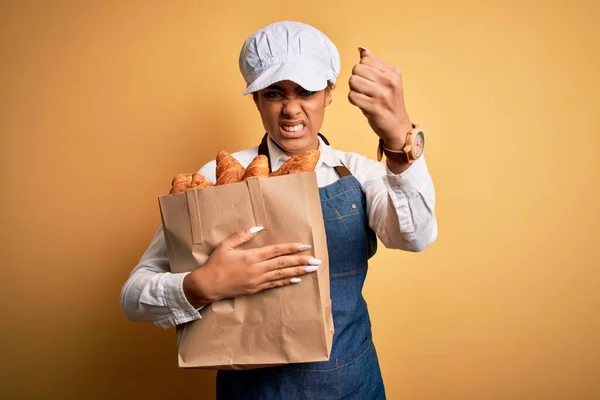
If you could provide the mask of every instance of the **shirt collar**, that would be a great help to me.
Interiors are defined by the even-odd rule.
[[[319,168],[323,164],[330,167],[341,166],[342,164],[334,149],[325,143],[320,136],[318,136],[319,144],[318,150],[320,151],[320,156],[315,168]],[[290,158],[272,141],[269,135],[267,142],[271,163],[271,169],[274,171],[278,169],[284,162]]]

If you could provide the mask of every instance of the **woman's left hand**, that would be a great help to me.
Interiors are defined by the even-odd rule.
[[[349,80],[350,91],[348,97],[351,103],[361,109],[375,133],[384,141],[386,147],[396,150],[401,150],[404,146],[406,136],[412,127],[405,105],[404,99],[401,70],[396,66],[387,63],[371,54],[369,50],[363,48],[359,48],[361,58],[360,62],[353,67],[352,74]]]

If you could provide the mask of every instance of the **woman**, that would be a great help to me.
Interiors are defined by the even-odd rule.
[[[330,361],[298,364],[244,371],[219,371],[217,377],[218,399],[385,399],[385,391],[371,334],[369,314],[361,292],[366,275],[368,260],[375,252],[378,236],[386,247],[418,252],[433,242],[437,235],[434,188],[424,160],[414,149],[424,139],[411,123],[405,108],[399,69],[373,56],[368,50],[360,48],[360,63],[353,67],[348,99],[363,112],[387,156],[384,164],[353,153],[342,152],[331,147],[320,133],[326,108],[332,101],[332,90],[340,68],[339,54],[333,43],[321,32],[306,24],[287,21],[267,25],[246,40],[240,54],[240,69],[247,83],[245,94],[252,94],[266,131],[260,146],[233,154],[244,167],[259,153],[268,156],[273,171],[292,155],[311,149],[320,149],[320,157],[316,171],[325,223],[330,265],[331,294],[335,332]],[[295,254],[306,247],[300,243],[287,243],[248,250],[236,248],[259,234],[261,226],[233,234],[218,246],[203,267],[191,273],[170,274],[163,232],[159,229],[149,247],[123,287],[121,305],[127,317],[137,321],[151,321],[162,327],[168,327],[201,318],[201,308],[208,303],[299,282],[302,275],[316,271],[321,261]],[[199,169],[210,181],[215,182],[215,160]],[[412,152],[404,152],[406,143],[415,137]]]

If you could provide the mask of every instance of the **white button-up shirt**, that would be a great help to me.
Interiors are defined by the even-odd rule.
[[[409,251],[420,251],[432,243],[437,237],[437,222],[435,216],[435,197],[434,186],[426,165],[424,156],[417,160],[407,169],[399,174],[392,173],[384,163],[369,159],[359,154],[339,151],[326,144],[319,138],[320,157],[315,168],[318,186],[322,187],[335,182],[339,177],[333,167],[344,164],[361,184],[366,195],[367,213],[370,227],[374,230],[385,247]],[[162,225],[157,231],[149,246],[128,278],[121,291],[121,307],[126,317],[130,320],[152,322],[161,327],[166,328],[201,318],[201,308],[197,309],[192,306],[184,295],[182,283],[186,273],[169,273],[169,263]],[[277,170],[289,157],[278,148],[269,137],[268,144],[272,170]],[[245,168],[258,153],[258,146],[232,154]],[[215,176],[216,162],[213,160],[202,167],[199,172],[212,182],[216,181]]]

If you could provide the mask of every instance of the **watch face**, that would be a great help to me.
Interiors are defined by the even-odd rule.
[[[424,148],[424,135],[423,133],[419,131],[414,138],[412,147],[415,157],[420,157],[423,152]]]

